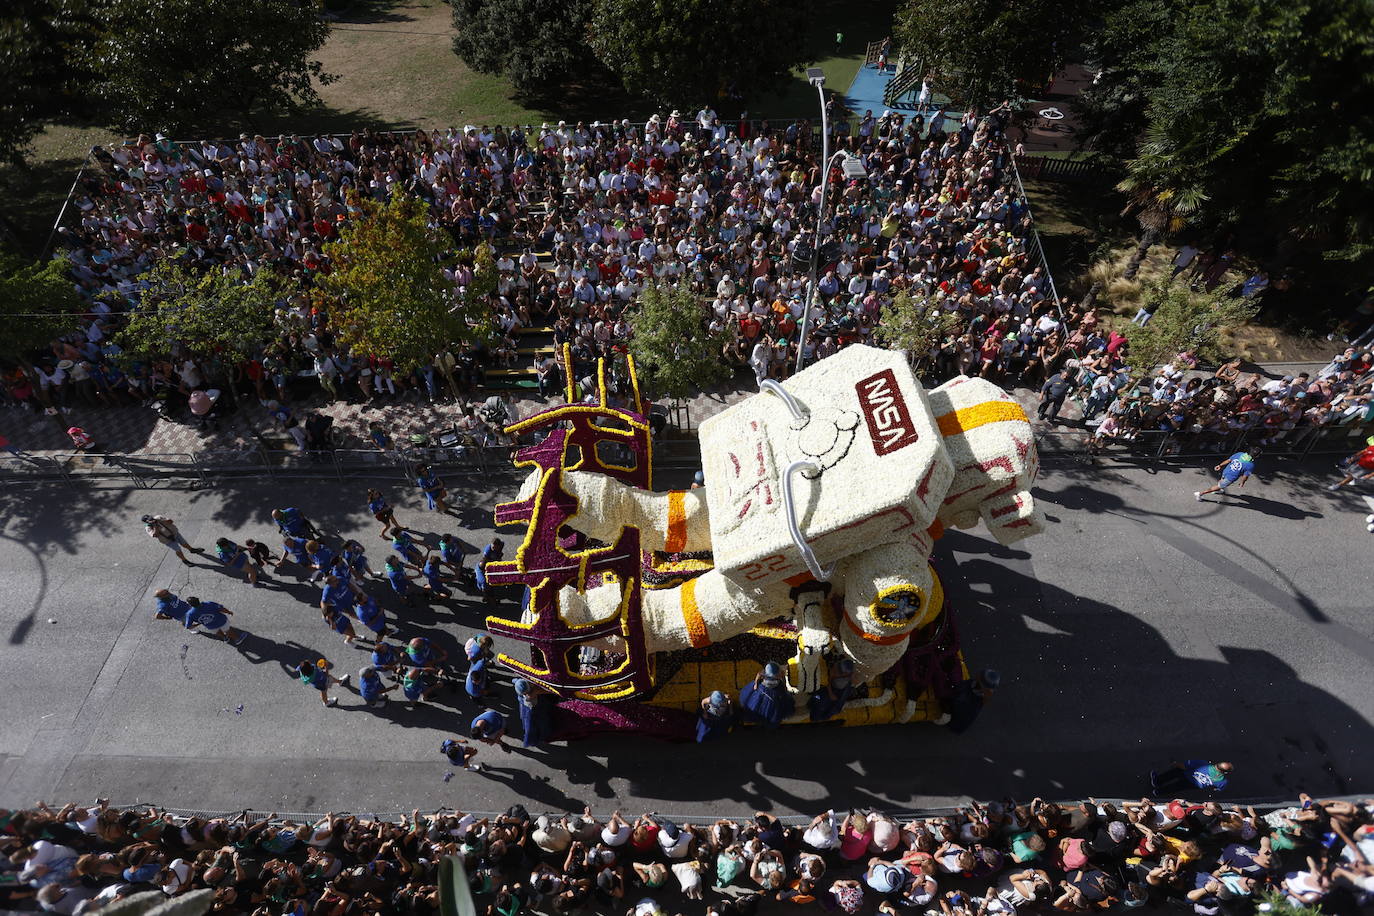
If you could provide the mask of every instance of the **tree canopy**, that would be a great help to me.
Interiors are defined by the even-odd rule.
[[[0,161],[20,163],[45,120],[85,108],[84,91],[91,75],[84,71],[73,49],[93,39],[97,21],[93,14],[91,0],[8,0],[0,11],[0,85],[6,88],[0,96]]]
[[[810,0],[597,0],[591,17],[590,44],[599,59],[620,78],[628,91],[646,96],[662,105],[698,106],[732,92],[770,91],[783,85],[794,68],[805,61],[805,31],[814,3]]]
[[[642,291],[627,313],[632,335],[628,344],[642,387],[654,397],[686,398],[723,381],[731,374],[720,358],[724,341],[720,335],[706,333],[701,304],[691,290],[684,287],[653,285]]]
[[[1075,50],[1096,14],[1097,0],[908,0],[899,11],[893,29],[894,42],[925,71],[938,74],[941,88],[962,104],[975,104],[1022,96],[1032,88],[1043,85],[1062,67],[1067,55]]]
[[[473,279],[461,295],[455,293],[440,263],[451,255],[446,238],[431,225],[426,201],[398,194],[383,203],[360,197],[352,201],[361,211],[324,250],[333,263],[331,272],[320,277],[331,319],[340,343],[358,352],[391,359],[402,372],[430,359],[441,343],[488,341],[494,332],[492,315],[486,298],[495,287],[497,270],[489,246],[457,253],[457,258],[473,271]]]
[[[913,297],[909,291],[903,289],[883,308],[875,334],[877,341],[884,347],[905,352],[913,363],[921,364],[929,359],[932,350],[940,344],[946,336],[957,331],[963,323],[959,313],[943,310],[937,302],[933,303],[926,299]]]
[[[1334,260],[1368,264],[1374,257],[1374,5],[1366,0],[1211,0],[1193,5],[1174,0],[1126,0],[1107,15],[1090,48],[1101,60],[1103,75],[1085,97],[1083,108],[1093,143],[1128,156],[1125,189],[1142,209],[1163,217],[1176,215],[1179,201],[1191,211],[1189,221],[1204,229],[1233,231],[1248,245],[1289,257],[1302,248]]]
[[[39,263],[28,262],[16,256],[0,252],[0,322],[4,329],[0,334],[0,360],[7,362],[25,360],[30,352],[45,347],[55,338],[72,330],[85,307],[72,282],[66,275],[67,263],[56,260]]]
[[[333,79],[311,55],[324,45],[330,26],[320,18],[314,4],[283,0],[162,0],[151,6],[144,0],[101,0],[103,27],[98,38],[82,55],[96,75],[94,91],[106,102],[110,118],[133,130],[183,130],[208,123],[213,115],[229,110],[248,118],[258,109],[293,111],[320,102],[313,82],[327,83]]]
[[[519,91],[537,89],[569,78],[579,66],[591,60],[590,51],[583,39],[592,6],[590,0],[452,0],[455,33],[453,47],[456,54],[477,72],[504,75]]]
[[[1188,352],[1201,361],[1219,364],[1231,355],[1223,352],[1221,331],[1242,325],[1254,317],[1257,305],[1247,300],[1207,293],[1197,293],[1180,284],[1153,282],[1145,285],[1143,303],[1155,310],[1152,319],[1144,326],[1131,325],[1124,330],[1129,342],[1129,362],[1137,378],[1145,378],[1156,366],[1172,361],[1179,353]]]
[[[274,315],[277,304],[285,299],[288,291],[276,274],[263,270],[247,278],[242,271],[202,272],[165,260],[139,278],[146,285],[137,308],[130,312],[128,324],[116,339],[128,359],[166,356],[176,343],[198,356],[217,354],[229,363],[250,358],[275,335]]]
[[[506,75],[518,89],[529,90],[586,78],[588,65],[606,67],[627,91],[667,106],[694,107],[736,93],[770,92],[783,86],[794,68],[807,61],[806,29],[817,0],[453,0],[454,50],[468,65],[481,72]]]

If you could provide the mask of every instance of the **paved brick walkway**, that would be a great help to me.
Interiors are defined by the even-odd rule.
[[[0,432],[26,452],[50,456],[72,452],[66,428],[80,425],[107,451],[143,457],[197,453],[215,449],[254,449],[265,443],[270,448],[294,451],[295,445],[255,399],[244,399],[235,413],[220,420],[218,429],[204,431],[185,421],[164,419],[148,407],[73,407],[60,416],[47,416],[16,408],[0,409]],[[448,429],[461,415],[461,406],[453,402],[430,403],[413,394],[407,399],[396,398],[370,404],[328,402],[322,393],[289,405],[299,418],[307,411],[333,415],[343,448],[369,449],[366,434],[368,423],[379,420],[398,441],[410,435]],[[673,422],[694,431],[706,419],[756,391],[751,373],[741,371],[730,383],[713,392],[696,396],[686,402],[686,411],[674,413]],[[513,392],[518,415],[526,416],[554,402],[526,391]],[[1287,364],[1264,367],[1264,374],[1270,377],[1301,370],[1314,371],[1310,364]],[[1033,391],[1022,388],[1013,392],[1033,419],[1037,396]],[[1068,401],[1060,417],[1076,427],[1081,414],[1074,401]],[[492,393],[481,389],[474,395],[479,401]]]

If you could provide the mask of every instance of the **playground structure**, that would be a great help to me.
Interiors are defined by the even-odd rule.
[[[705,487],[654,492],[652,437],[631,361],[629,390],[618,397],[607,388],[602,364],[593,397],[548,408],[508,427],[512,435],[543,434],[536,443],[516,451],[515,464],[531,469],[515,500],[497,506],[496,524],[526,529],[513,558],[488,564],[488,582],[528,589],[519,618],[488,617],[489,632],[527,644],[528,659],[502,652],[500,662],[565,701],[565,711],[610,705],[629,721],[648,707],[691,713],[712,689],[734,694],[768,661],[785,662],[788,688],[802,698],[824,687],[837,662],[863,687],[837,716],[847,724],[936,718],[941,700],[965,674],[952,613],[928,558],[947,524],[966,529],[982,521],[1000,543],[1011,544],[1042,530],[1029,488],[1038,468],[1033,436],[1021,406],[990,382],[961,377],[927,393],[901,353],[853,345],[703,422],[699,437]]]

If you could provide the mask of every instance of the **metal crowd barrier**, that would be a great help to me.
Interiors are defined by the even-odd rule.
[[[1161,430],[1139,430],[1128,436],[1118,436],[1105,439],[1096,453],[1102,457],[1159,461],[1223,457],[1245,449],[1260,449],[1267,456],[1302,458],[1313,455],[1350,454],[1362,447],[1370,431],[1360,424],[1322,427],[1297,427],[1275,442],[1265,442],[1273,431],[1257,428],[1224,432],[1179,433]],[[1042,457],[1067,457],[1083,459],[1089,456],[1088,445],[1096,434],[1096,427],[1040,430],[1036,436],[1037,448]]]
[[[138,488],[148,488],[156,481],[188,480],[195,485],[211,486],[226,480],[256,477],[310,477],[404,479],[413,477],[418,466],[426,463],[441,471],[487,476],[493,468],[509,467],[511,449],[507,446],[483,446],[472,443],[449,448],[431,447],[383,451],[375,449],[325,449],[302,451],[256,446],[234,449],[208,449],[193,453],[155,453],[79,452],[64,454],[33,454],[22,457],[0,453],[0,486],[40,480],[129,480]]]

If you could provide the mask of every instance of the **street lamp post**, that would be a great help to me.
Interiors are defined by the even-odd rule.
[[[809,82],[817,89],[821,113],[823,152],[820,200],[817,207],[816,227],[813,239],[809,270],[809,280],[800,329],[795,371],[800,372],[804,368],[805,350],[811,314],[816,295],[822,226],[824,215],[830,163],[828,117],[824,92],[825,76],[821,68],[808,68],[806,74]]]
[[[809,330],[810,317],[815,301],[818,278],[819,261],[822,244],[822,232],[827,201],[828,179],[832,159],[829,148],[828,120],[823,89],[825,78],[820,68],[808,68],[807,77],[817,87],[821,105],[823,140],[822,173],[815,232],[812,245],[809,270],[809,281],[799,335],[796,371],[800,372],[804,367],[804,352]],[[866,169],[860,160],[841,151],[838,155],[845,155],[846,159],[842,167],[845,178],[858,179],[867,176]]]

